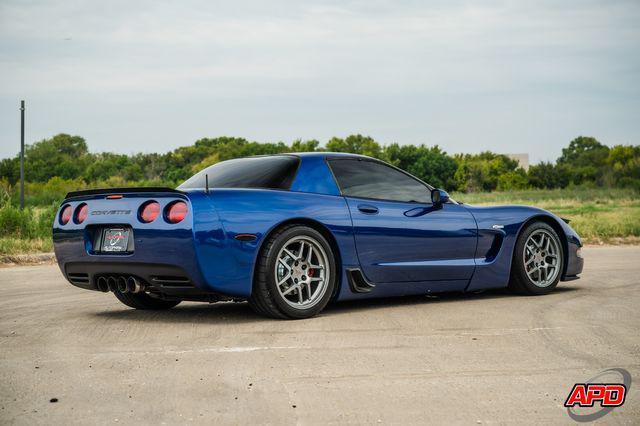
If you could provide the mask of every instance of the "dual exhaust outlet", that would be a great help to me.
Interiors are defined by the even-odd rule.
[[[109,276],[100,276],[97,280],[97,287],[100,291],[105,292],[111,291],[113,292],[117,291],[121,293],[140,293],[144,291],[145,287],[143,283],[138,279],[132,276],[119,276],[111,275]]]

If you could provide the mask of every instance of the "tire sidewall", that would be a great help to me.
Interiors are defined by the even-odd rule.
[[[516,244],[514,256],[514,264],[520,283],[525,286],[528,294],[540,295],[550,293],[557,285],[561,278],[564,267],[564,248],[562,242],[557,233],[551,226],[543,222],[535,222],[526,228],[518,240]],[[523,256],[525,245],[530,235],[534,232],[541,229],[550,233],[555,240],[559,248],[559,257],[560,271],[552,284],[545,287],[539,287],[533,283],[526,272],[524,264],[524,256]]]
[[[273,296],[273,300],[281,311],[289,317],[294,318],[307,318],[315,315],[322,311],[329,301],[333,294],[337,277],[336,263],[333,250],[323,235],[314,229],[304,226],[296,226],[284,231],[276,237],[267,254],[267,284],[269,291]],[[292,238],[299,236],[305,236],[313,238],[324,249],[327,256],[330,270],[330,278],[322,298],[314,305],[306,309],[298,309],[291,306],[284,301],[277,287],[275,272],[274,273],[278,255],[284,244]]]

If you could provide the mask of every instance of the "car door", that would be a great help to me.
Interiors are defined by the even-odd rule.
[[[471,279],[475,266],[474,256],[477,240],[476,223],[472,215],[462,206],[453,201],[436,207],[431,202],[431,190],[423,183],[405,172],[375,160],[334,158],[329,160],[329,164],[349,208],[352,219],[357,252],[362,269],[367,279],[375,283],[465,280]]]

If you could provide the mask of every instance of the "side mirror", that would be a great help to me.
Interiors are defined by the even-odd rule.
[[[433,189],[431,192],[431,199],[434,206],[438,206],[447,203],[449,200],[449,195],[446,191],[439,189]]]

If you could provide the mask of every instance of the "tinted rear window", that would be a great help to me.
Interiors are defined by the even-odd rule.
[[[268,157],[253,157],[230,160],[214,164],[198,173],[183,183],[177,189],[186,189],[205,188],[205,175],[208,175],[209,188],[254,188],[277,189],[289,189],[295,176],[300,159],[293,156],[270,156]]]

